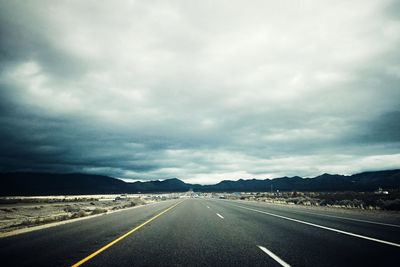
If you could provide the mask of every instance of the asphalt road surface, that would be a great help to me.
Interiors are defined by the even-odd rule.
[[[386,218],[372,218],[362,214],[341,213],[252,202],[209,199],[180,199],[167,201],[45,229],[0,239],[0,266],[7,266],[399,266],[400,254],[400,222]]]

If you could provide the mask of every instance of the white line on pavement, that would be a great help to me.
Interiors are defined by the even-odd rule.
[[[297,210],[293,212],[295,212],[299,214],[301,214],[303,213],[315,215],[329,217],[348,220],[354,221],[367,223],[381,225],[385,226],[394,227],[400,228],[400,225],[396,224],[385,223],[381,222],[372,221],[368,220],[358,219],[346,217],[340,216],[335,215],[323,214],[312,212],[301,210]],[[227,200],[226,202],[228,202]]]
[[[312,212],[304,211],[295,211],[297,212],[301,214],[301,213],[305,213],[315,215],[329,217],[342,219],[354,221],[367,223],[380,225],[387,226],[396,227],[400,227],[400,225],[385,223],[372,221],[359,219],[352,218],[339,216],[326,214],[321,214]]]
[[[266,248],[262,246],[259,246],[258,244],[258,246],[261,250],[267,254],[282,266],[286,267],[290,267],[290,265],[284,261],[275,254]]]
[[[348,232],[337,229],[324,226],[308,222],[295,219],[275,214],[250,208],[245,207],[237,205],[232,205],[234,206],[245,209],[260,213],[266,214],[272,216],[288,220],[300,223],[319,228],[339,233],[368,240],[393,246],[398,247],[400,247],[400,244],[399,244],[392,242],[378,239]]]
[[[224,217],[218,213],[215,214],[220,217],[222,219],[224,219]]]

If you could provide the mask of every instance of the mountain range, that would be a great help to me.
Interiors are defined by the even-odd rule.
[[[348,176],[335,174],[325,174],[312,178],[303,178],[298,176],[290,177],[284,177],[272,179],[241,179],[236,181],[226,180],[220,182],[212,185],[188,184],[176,178],[168,179],[161,181],[134,182],[130,183],[108,176],[77,173],[60,174],[48,173],[22,172],[16,172],[0,173],[0,196],[33,195],[56,195],[79,194],[144,193],[183,192],[190,190],[205,192],[251,192],[274,191],[278,190],[283,191],[373,191],[380,187],[386,189],[400,189],[400,169],[396,170],[391,170],[367,172],[360,173]]]

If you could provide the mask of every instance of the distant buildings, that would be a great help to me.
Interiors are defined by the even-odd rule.
[[[381,189],[383,188],[378,188],[379,189],[373,192],[376,194],[383,195],[387,195],[390,193],[387,191]]]

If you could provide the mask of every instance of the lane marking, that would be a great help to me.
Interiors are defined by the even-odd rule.
[[[385,223],[373,221],[358,219],[346,217],[339,216],[326,214],[322,214],[305,211],[294,211],[297,213],[302,214],[300,213],[305,213],[309,214],[322,216],[343,219],[354,221],[367,223],[380,225],[387,226],[396,227],[400,227],[400,225]]]
[[[207,206],[208,209],[211,209],[209,208],[211,207]]]
[[[144,226],[170,210],[175,207],[179,204],[183,202],[184,201],[182,201],[173,205],[159,213],[143,223],[138,226],[137,226],[123,235],[117,238],[111,242],[102,247],[86,257],[78,262],[72,265],[71,267],[77,267],[88,261],[99,254],[112,246],[125,238],[131,234]]]
[[[260,213],[265,214],[279,218],[285,219],[287,220],[296,222],[315,227],[335,232],[351,236],[376,242],[380,243],[397,247],[400,247],[400,244],[399,244],[392,242],[374,238],[357,234],[333,228],[320,225],[300,220],[295,219],[288,217],[275,214],[250,208],[231,204],[234,206],[245,209]]]
[[[354,221],[367,223],[380,225],[394,227],[400,228],[400,225],[396,224],[385,223],[381,222],[373,221],[368,220],[358,219],[346,217],[334,215],[324,214],[316,213],[307,211],[299,210],[293,210],[294,213],[300,214],[304,213],[309,214],[323,216],[335,218],[344,219]],[[227,202],[231,202],[232,201],[224,200]],[[275,204],[269,203],[267,203],[273,205]],[[242,202],[244,202],[243,200]]]
[[[257,247],[261,249],[261,250],[267,254],[282,266],[286,267],[290,267],[290,265],[284,261],[275,254],[266,248],[262,246],[257,245]]]
[[[224,217],[218,213],[215,214],[220,217],[222,219],[224,219]]]

